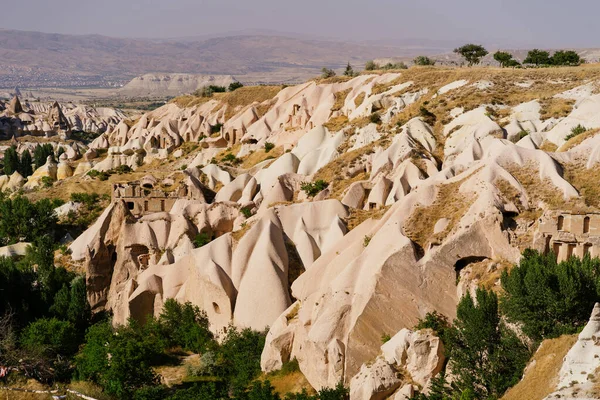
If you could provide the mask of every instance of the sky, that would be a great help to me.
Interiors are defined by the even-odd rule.
[[[148,0],[4,0],[0,7],[0,28],[71,34],[99,34],[116,37],[165,38],[208,35],[245,30],[263,29],[325,38],[357,41],[378,40],[389,42],[410,38],[474,42],[515,48],[532,46],[547,47],[600,47],[600,25],[597,21],[600,14],[600,0],[410,0]]]

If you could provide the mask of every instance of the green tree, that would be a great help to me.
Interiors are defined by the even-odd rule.
[[[486,56],[488,52],[483,46],[475,44],[468,44],[454,50],[454,52],[462,56],[467,61],[469,66],[475,65],[480,63],[481,59]]]
[[[232,82],[228,87],[228,91],[231,92],[232,92],[244,86],[241,82]]]
[[[12,199],[0,197],[0,244],[6,245],[16,243],[20,241],[32,242],[37,238],[47,235],[53,236],[56,228],[57,220],[54,210],[54,205],[50,200],[46,199],[33,203],[23,196],[18,196]]]
[[[181,304],[173,299],[167,299],[164,304],[162,311],[158,321],[171,346],[179,346],[188,351],[192,351],[196,353],[203,353],[208,349],[213,347],[214,341],[213,335],[209,329],[209,321],[205,312],[190,303]]]
[[[19,165],[19,173],[25,178],[33,174],[32,164],[33,162],[30,152],[26,148],[21,155],[21,157]]]
[[[15,172],[18,172],[20,168],[20,163],[18,154],[15,146],[10,146],[4,153],[3,163],[4,165],[4,175],[11,175]]]
[[[233,388],[239,391],[244,389],[255,378],[260,374],[260,360],[265,341],[266,334],[248,329],[239,330],[232,326],[228,327],[223,341],[220,347],[218,356],[221,367],[219,374],[229,380]]]
[[[529,51],[527,57],[523,61],[524,64],[533,64],[537,66],[544,65],[549,65],[551,62],[549,52],[536,49],[532,49],[534,50]]]
[[[432,59],[426,56],[417,56],[413,61],[414,64],[420,66],[431,66],[435,65],[435,61]]]
[[[501,51],[497,51],[493,56],[494,60],[495,60],[500,63],[501,68],[507,67],[511,65],[511,61],[513,61],[513,57],[511,53]]]
[[[83,333],[88,326],[91,316],[91,310],[87,298],[86,285],[84,276],[78,276],[68,284],[64,284],[60,290],[55,294],[53,304],[50,308],[50,312],[57,317],[62,317],[73,323],[79,333]]]
[[[365,70],[367,71],[371,71],[379,69],[379,66],[372,60],[368,61],[367,61],[365,65]]]
[[[581,64],[581,59],[577,52],[573,51],[565,51],[561,50],[555,52],[553,56],[550,58],[550,62],[552,65],[563,66],[576,66]]]
[[[450,343],[450,360],[452,371],[456,378],[454,382],[457,391],[463,395],[472,392],[477,399],[498,398],[503,394],[505,390],[519,381],[523,370],[530,354],[526,346],[510,331],[501,323],[498,311],[498,299],[494,293],[481,289],[477,289],[476,296],[476,303],[469,294],[461,300],[457,307],[457,317],[452,328],[449,333]]]
[[[521,324],[523,332],[534,340],[539,340],[576,332],[586,324],[595,302],[599,301],[600,285],[600,259],[587,257],[580,259],[574,257],[558,264],[553,254],[544,255],[532,250],[526,250],[518,267],[513,268],[510,273],[504,271],[501,281],[505,294],[501,299],[501,308],[509,321]]]
[[[322,71],[321,78],[325,79],[328,78],[334,77],[336,75],[335,70],[324,67],[323,66]]]
[[[42,318],[33,322],[26,327],[21,334],[21,342],[24,348],[28,350],[49,356],[64,355],[71,355],[76,352],[78,344],[75,327],[71,322],[59,320],[55,318]]]
[[[354,76],[354,71],[349,61],[344,72],[344,76],[348,76],[350,77]]]
[[[34,151],[33,159],[34,163],[35,169],[37,169],[46,164],[48,156],[54,158],[54,151],[52,145],[48,143],[41,145],[37,145]]]

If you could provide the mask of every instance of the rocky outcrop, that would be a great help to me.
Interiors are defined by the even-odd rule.
[[[377,358],[373,364],[369,365],[363,365],[358,374],[354,376],[350,382],[350,400],[383,400],[388,398],[396,389],[400,387],[402,383],[401,376],[391,365],[381,358]]]

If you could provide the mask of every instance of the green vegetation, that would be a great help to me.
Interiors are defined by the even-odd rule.
[[[488,52],[483,46],[475,44],[468,44],[454,50],[454,52],[462,56],[468,63],[469,67],[480,63],[481,59],[486,56]]]
[[[34,168],[37,169],[46,164],[48,156],[52,158],[55,162],[55,156],[53,148],[51,144],[47,143],[45,144],[36,146],[33,156]]]
[[[501,308],[509,321],[521,324],[523,332],[536,341],[576,332],[587,323],[591,311],[600,294],[600,260],[587,257],[583,259],[573,258],[557,264],[554,254],[543,255],[531,250],[526,250],[520,264],[509,273],[504,272],[501,279],[502,286],[506,294],[501,298]]]
[[[24,150],[20,157],[17,152],[16,148],[14,145],[5,150],[3,162],[3,174],[7,175],[11,175],[15,172],[18,172],[25,178],[33,174],[33,161],[29,150]]]
[[[301,190],[303,190],[309,197],[313,197],[328,187],[328,183],[323,180],[318,180],[314,182],[303,182],[301,185]]]
[[[344,76],[348,76],[351,77],[355,76],[355,73],[349,61],[344,72]]]
[[[204,246],[212,241],[212,236],[207,233],[203,232],[201,232],[196,235],[193,241],[195,248],[199,248]]]
[[[414,64],[420,66],[431,66],[435,65],[435,60],[432,59],[426,56],[417,56],[413,61]]]
[[[232,92],[244,86],[241,82],[232,82],[228,87],[228,91],[231,92]]]
[[[252,216],[252,212],[250,208],[251,207],[243,207],[239,209],[241,210],[240,211],[245,218],[250,218]]]
[[[537,49],[530,50],[527,56],[523,62],[525,64],[531,64],[537,66],[578,66],[583,62],[579,55],[574,51],[566,51],[560,50],[555,52],[553,56],[550,56],[550,52]]]
[[[270,152],[271,150],[275,148],[275,144],[269,142],[265,142],[264,149],[266,153]]]
[[[382,121],[379,113],[371,113],[369,117],[369,122],[372,123],[377,124],[381,124]]]
[[[330,78],[336,76],[336,74],[334,70],[329,68],[323,67],[322,70],[321,78],[325,79]]]
[[[586,128],[580,124],[579,123],[576,127],[572,128],[571,133],[565,137],[565,141],[567,141],[577,136],[586,132],[587,132],[587,128]]]
[[[199,97],[203,97],[207,98],[212,97],[214,93],[223,93],[227,91],[227,88],[223,86],[210,85],[206,86],[205,86],[200,89],[196,90],[193,94],[194,96]]]
[[[495,60],[501,64],[499,65],[503,68],[508,67],[515,67],[520,66],[520,63],[514,59],[511,53],[501,51],[497,51],[493,56],[494,60]]]

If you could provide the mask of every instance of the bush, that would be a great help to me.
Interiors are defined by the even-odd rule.
[[[228,91],[231,92],[232,92],[244,86],[241,82],[232,82],[228,87]]]
[[[130,166],[126,165],[120,165],[112,170],[114,173],[119,174],[124,174],[132,172],[132,168]]]
[[[379,66],[372,60],[368,61],[367,61],[365,65],[365,70],[367,71],[371,71],[379,69]]]
[[[265,142],[264,149],[266,153],[270,152],[275,146],[274,144],[269,142]]]
[[[450,323],[446,317],[436,311],[434,311],[426,314],[424,318],[419,320],[417,324],[414,329],[417,330],[426,329],[430,329],[434,331],[440,338],[444,339],[446,333],[450,327]]]
[[[377,113],[372,113],[369,117],[369,121],[372,123],[377,124],[379,124],[383,121],[381,121],[381,116]]]
[[[195,248],[199,248],[204,246],[212,241],[212,236],[205,232],[199,232],[195,237],[193,241]]]
[[[72,355],[77,351],[78,344],[75,327],[71,322],[59,320],[55,318],[43,318],[35,321],[28,325],[23,331],[21,335],[21,344],[29,351],[45,355],[51,357],[58,355]]]
[[[349,61],[344,72],[344,76],[348,76],[351,77],[355,76],[354,70],[353,69]]]
[[[333,77],[336,75],[335,71],[332,69],[331,69],[324,67],[322,70],[321,78],[325,79]]]
[[[524,333],[536,341],[576,332],[586,324],[600,291],[600,260],[586,257],[582,260],[574,257],[558,264],[554,254],[543,255],[533,250],[526,250],[518,266],[509,273],[504,271],[501,281],[505,294],[501,299],[501,308],[509,321],[521,324]]]
[[[265,342],[266,333],[256,332],[248,329],[239,330],[231,325],[227,330],[219,351],[219,359],[222,366],[219,374],[230,381],[233,388],[241,389],[247,387],[249,383],[259,375],[261,371],[260,366],[260,361]]]
[[[322,180],[318,180],[314,182],[303,182],[301,185],[301,190],[303,190],[309,197],[313,197],[328,187],[328,183]]]
[[[191,351],[197,353],[203,353],[208,349],[212,347],[214,338],[209,329],[209,322],[206,313],[190,303],[181,304],[173,299],[167,299],[164,304],[162,312],[158,320],[160,328],[167,339],[169,346],[178,346],[187,351]]]
[[[560,50],[555,52],[553,56],[551,57],[550,62],[552,65],[561,66],[577,66],[583,62],[577,52],[573,51],[564,51]]]
[[[250,218],[252,216],[252,212],[250,208],[248,207],[243,207],[239,209],[241,210],[240,211],[244,216],[246,218]]]
[[[435,61],[430,58],[426,56],[417,56],[413,61],[414,64],[420,66],[431,66],[435,65]]]
[[[565,140],[569,140],[583,133],[587,132],[587,129],[583,126],[580,124],[579,123],[576,127],[572,128],[571,133],[565,137]]]
[[[220,132],[223,125],[222,123],[218,123],[214,125],[211,125],[210,130],[211,134],[221,133]]]
[[[43,176],[41,179],[41,183],[43,188],[48,188],[52,186],[54,182],[54,181],[51,177],[47,176]]]
[[[95,179],[97,178],[98,179],[101,181],[106,181],[110,177],[110,173],[108,172],[101,171],[103,172],[101,172],[97,170],[92,169],[86,174],[89,176]]]
[[[495,60],[499,63],[502,68],[506,67],[511,66],[513,60],[514,61],[515,61],[511,53],[501,51],[497,51],[493,56],[494,60]]]

